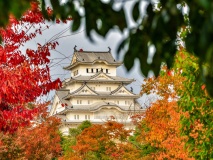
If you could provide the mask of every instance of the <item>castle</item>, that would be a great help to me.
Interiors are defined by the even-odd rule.
[[[90,121],[94,124],[100,124],[110,119],[113,119],[119,122],[124,124],[126,128],[130,129],[134,127],[131,121],[131,116],[139,112],[144,112],[144,110],[137,101],[140,95],[134,94],[132,90],[128,90],[125,86],[131,84],[135,80],[117,76],[116,72],[117,68],[122,65],[122,62],[115,60],[111,54],[111,50],[98,52],[90,51],[76,50],[75,46],[74,51],[70,65],[63,68],[71,72],[71,77],[63,81],[61,89],[57,90],[53,102],[52,107],[50,111],[50,116],[56,116],[62,118],[62,123],[60,127],[60,131],[64,134],[68,134],[69,128],[73,128],[78,126],[82,122],[86,120]]]

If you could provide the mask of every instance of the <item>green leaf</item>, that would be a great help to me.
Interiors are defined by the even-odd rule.
[[[134,63],[134,57],[130,51],[127,51],[124,57],[124,64],[128,71],[133,67]]]
[[[117,49],[117,53],[120,54],[121,50],[126,46],[129,41],[129,38],[124,38],[126,39],[121,40],[120,44],[119,44]]]
[[[140,15],[140,5],[139,1],[135,3],[132,11],[132,16],[135,22],[139,19]]]
[[[49,18],[45,7],[46,6],[45,1],[46,0],[42,0],[41,4],[42,2],[41,9],[43,10],[41,10],[44,17],[44,18],[48,19]]]
[[[60,5],[59,0],[50,0],[52,6],[54,11],[59,11]]]
[[[75,13],[72,26],[72,31],[77,31],[79,28],[81,24],[81,18],[78,12],[75,12]]]

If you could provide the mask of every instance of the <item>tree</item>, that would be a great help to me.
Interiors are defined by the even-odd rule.
[[[73,155],[73,151],[72,146],[76,145],[76,143],[77,139],[76,139],[78,135],[80,135],[83,130],[91,126],[92,125],[90,121],[86,120],[87,121],[83,121],[77,128],[70,128],[69,130],[69,134],[68,136],[62,135],[61,138],[61,144],[63,151],[63,155],[65,158],[65,160],[68,156],[69,157]]]
[[[60,124],[60,120],[54,117],[48,117],[47,109],[46,104],[44,105],[45,104],[39,106],[39,113],[37,117],[34,121],[33,125],[24,127],[19,127],[17,131],[12,134],[6,133],[7,134],[3,134],[1,131],[0,142],[0,156],[2,160],[11,159],[11,160],[20,159],[27,159],[31,160],[38,159],[50,159],[54,158],[59,157],[61,153],[61,149],[60,142],[61,141],[59,133],[58,128]]]
[[[180,123],[182,115],[189,115],[178,108],[178,91],[183,89],[183,85],[182,83],[185,79],[180,73],[179,69],[168,70],[166,66],[163,66],[159,77],[146,79],[144,84],[142,87],[142,93],[150,94],[150,93],[154,94],[159,98],[154,102],[153,102],[144,115],[141,115],[145,118],[137,122],[137,130],[135,139],[136,143],[140,146],[142,155],[146,157],[157,159],[192,159],[189,154],[188,149],[185,145],[188,139],[187,136],[182,136],[180,128],[182,127],[181,123]],[[177,58],[181,55],[178,54],[176,58]]]
[[[159,159],[200,159],[210,159],[213,157],[212,152],[212,143],[213,138],[212,133],[212,98],[210,98],[202,81],[199,77],[199,60],[194,56],[190,55],[184,50],[180,50],[176,56],[174,65],[171,71],[162,66],[162,68],[160,76],[156,78],[150,78],[145,81],[146,82],[143,86],[142,93],[154,93],[158,96],[158,100],[152,104],[143,117],[145,118],[137,120],[138,127],[135,138],[136,144],[139,144],[143,155],[153,156]]]
[[[61,79],[51,80],[48,64],[51,62],[49,58],[51,49],[55,49],[58,44],[56,41],[52,41],[48,42],[43,45],[38,43],[37,45],[37,49],[35,50],[28,48],[24,51],[23,46],[29,41],[30,41],[38,35],[42,33],[42,24],[45,24],[45,21],[39,8],[39,4],[34,1],[31,5],[31,10],[29,10],[23,15],[19,21],[12,16],[10,17],[8,26],[0,29],[0,34],[2,38],[2,42],[0,48],[0,73],[1,77],[0,82],[1,86],[0,91],[0,131],[7,132],[13,132],[20,126],[24,126],[28,125],[30,121],[38,111],[35,102],[38,97],[47,94],[51,90],[59,88],[61,85]]]
[[[148,153],[155,159],[192,159],[194,158],[190,158],[190,155],[188,151],[188,148],[185,148],[185,144],[187,140],[187,136],[181,136],[180,127],[181,129],[180,118],[183,113],[176,110],[178,110],[178,106],[176,101],[169,102],[164,100],[160,100],[156,102],[146,111],[146,116],[142,122],[140,129],[141,131],[140,137],[136,138],[139,142],[143,143],[141,148],[143,154],[147,152],[145,147],[143,146],[147,146],[150,145],[150,148],[153,148],[152,152]],[[144,157],[148,155],[144,154]]]
[[[138,159],[140,156],[138,151],[137,148],[130,143],[128,141],[128,137],[130,133],[130,131],[125,129],[124,128],[123,124],[120,124],[114,121],[109,121],[101,125],[95,124],[92,125],[92,126],[85,129],[77,136],[77,140],[76,145],[72,146],[73,151],[69,155],[65,156],[65,159],[74,159],[78,156],[78,159]]]
[[[181,120],[182,127],[181,129],[182,135],[189,137],[187,141],[187,146],[191,155],[197,159],[209,159],[213,158],[213,149],[212,151],[213,145],[212,146],[213,139],[212,128],[213,122],[212,124],[213,114],[212,110],[213,104],[213,99],[207,94],[206,86],[200,78],[199,75],[199,59],[195,57],[189,56],[186,52],[182,51],[182,56],[178,58],[179,63],[175,67],[181,67],[182,69],[181,75],[185,77],[185,80],[182,82],[185,90],[180,90],[179,93],[180,98],[178,102],[180,109],[184,112],[188,113],[188,115],[182,115]],[[205,65],[202,67],[206,67]]]

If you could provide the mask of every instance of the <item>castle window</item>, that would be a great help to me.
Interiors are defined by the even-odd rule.
[[[77,104],[82,104],[82,100],[77,100]]]
[[[125,105],[129,105],[131,103],[129,101],[125,101]]]
[[[106,69],[106,73],[108,73],[108,69]]]
[[[98,69],[96,69],[96,72],[98,72]]]
[[[74,119],[79,119],[79,115],[74,115]]]
[[[91,70],[92,74],[93,72],[93,67]]]
[[[116,104],[119,104],[119,101],[115,101]]]
[[[108,91],[111,91],[111,87],[106,87],[107,92]]]
[[[87,67],[86,72],[89,73],[89,69]]]
[[[85,115],[85,119],[87,120],[88,119],[89,120],[90,119],[90,115]]]

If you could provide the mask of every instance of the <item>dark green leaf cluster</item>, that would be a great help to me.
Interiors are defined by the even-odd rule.
[[[93,124],[89,121],[87,120],[84,121],[76,128],[82,131],[87,128],[91,127],[92,125]]]
[[[16,18],[20,18],[22,16],[23,12],[25,12],[30,6],[29,0],[23,0],[18,2],[15,0],[1,0],[0,3],[0,9],[1,7],[0,15],[1,19],[0,17],[0,26],[6,26],[8,23],[10,14],[13,14]]]

